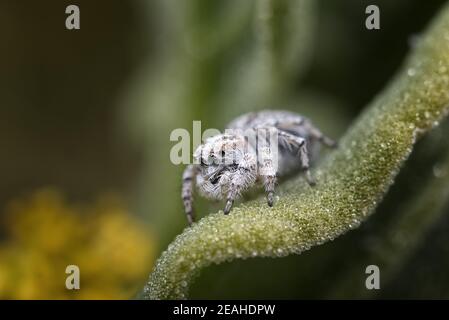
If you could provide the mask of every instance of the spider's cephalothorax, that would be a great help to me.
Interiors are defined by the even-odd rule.
[[[317,141],[332,148],[337,144],[331,139],[325,136],[307,119],[296,113],[285,111],[262,111],[242,115],[228,125],[225,133],[207,139],[204,144],[199,146],[194,154],[194,164],[188,165],[183,174],[182,197],[189,224],[194,221],[192,202],[193,202],[193,191],[195,184],[200,193],[207,198],[220,200],[225,199],[226,203],[224,210],[225,215],[229,213],[234,202],[244,191],[255,185],[258,180],[262,183],[267,194],[267,201],[269,206],[273,206],[274,190],[277,177],[298,170],[302,170],[309,184],[314,186],[315,182],[309,171],[309,163],[316,151]]]

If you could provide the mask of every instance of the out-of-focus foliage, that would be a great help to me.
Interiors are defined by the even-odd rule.
[[[47,189],[36,192],[29,197],[12,201],[8,206],[1,220],[0,229],[5,236],[0,245],[0,299],[125,299],[133,296],[153,263],[154,253],[154,241],[147,229],[142,226],[140,222],[133,218],[115,196],[103,196],[93,205],[75,205],[67,203],[59,192],[53,189]],[[77,265],[80,269],[80,290],[67,290],[65,286],[66,275],[65,270],[68,265]]]

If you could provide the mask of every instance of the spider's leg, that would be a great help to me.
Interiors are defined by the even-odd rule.
[[[224,214],[227,215],[231,210],[233,204],[236,198],[240,196],[242,192],[252,185],[255,181],[256,175],[255,173],[256,167],[254,158],[250,155],[246,155],[239,165],[238,169],[238,173],[233,175],[230,185],[228,193],[226,199],[226,204],[224,210]]]
[[[322,143],[324,145],[328,147],[333,148],[337,147],[337,142],[334,140],[326,136],[317,128],[312,125],[313,124],[308,123],[307,126],[310,136],[316,139]]]
[[[276,150],[273,148],[278,148],[279,140],[272,141],[272,136],[264,137],[259,137],[257,147],[259,156],[258,161],[259,167],[258,174],[262,181],[264,186],[267,197],[267,202],[270,207],[272,207],[274,202],[274,195],[275,187],[277,180],[277,160],[273,157],[277,157],[278,149]],[[267,128],[267,132],[275,133],[278,135],[278,129],[274,127],[269,127],[271,128]],[[271,143],[277,144],[272,147]],[[291,152],[290,144],[286,147],[289,147]],[[277,135],[276,138],[279,138]]]
[[[296,145],[299,149],[299,156],[301,163],[302,168],[304,172],[306,179],[310,186],[314,186],[316,183],[310,172],[309,167],[310,167],[309,162],[309,154],[306,139],[289,133],[281,130],[279,130],[279,139],[285,139],[286,143],[290,143]]]
[[[233,178],[231,183],[230,186],[228,194],[227,193],[226,204],[224,210],[223,210],[225,215],[229,214],[235,200],[240,194],[243,189],[244,185],[244,180],[241,175],[240,175],[235,178]]]
[[[188,165],[184,171],[182,178],[182,198],[184,206],[185,211],[189,225],[190,225],[194,222],[193,201],[194,181],[197,174],[197,170],[196,166],[191,164],[192,165]]]
[[[262,179],[267,197],[267,204],[271,207],[273,206],[274,200],[274,196],[276,181],[277,181],[276,174],[272,174],[268,175],[262,175]]]
[[[235,196],[231,195],[228,195],[228,196],[224,210],[224,214],[227,215],[228,215],[231,210],[233,204],[235,200]]]
[[[223,210],[225,215],[229,214],[230,211],[235,200],[240,196],[241,192],[245,189],[246,185],[246,182],[245,177],[243,171],[242,174],[235,175],[232,180],[230,184],[229,190],[227,195],[225,208]]]
[[[276,123],[275,127],[281,130],[285,130],[294,127],[301,127],[305,128],[311,137],[319,141],[326,146],[332,148],[337,147],[337,142],[330,138],[326,136],[316,127],[306,119],[300,117],[295,118],[297,119],[290,119]]]

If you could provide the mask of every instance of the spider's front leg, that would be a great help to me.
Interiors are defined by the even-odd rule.
[[[224,210],[223,210],[225,215],[229,214],[230,211],[234,202],[241,194],[244,191],[255,183],[256,177],[256,158],[253,154],[247,153],[239,164],[236,172],[232,175],[226,199],[226,204]]]
[[[190,164],[185,168],[182,178],[182,198],[184,206],[185,211],[189,225],[190,225],[194,222],[193,201],[193,193],[195,184],[194,181],[198,172],[197,165]]]
[[[228,194],[226,200],[226,204],[224,210],[223,210],[225,215],[229,214],[229,213],[236,198],[240,195],[243,190],[245,186],[243,175],[244,174],[236,174],[232,179],[230,185]]]

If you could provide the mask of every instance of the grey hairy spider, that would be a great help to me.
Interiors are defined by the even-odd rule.
[[[194,153],[194,164],[187,165],[182,178],[182,197],[187,218],[190,225],[194,222],[193,205],[193,192],[196,185],[200,193],[206,198],[220,200],[226,199],[224,214],[228,214],[235,200],[244,192],[259,182],[263,184],[267,197],[268,206],[273,206],[274,191],[277,177],[296,171],[303,171],[308,182],[312,187],[315,182],[309,170],[309,164],[317,152],[318,142],[330,147],[336,147],[336,142],[322,134],[309,120],[298,114],[287,111],[274,111],[266,110],[242,115],[230,122],[224,134],[220,134],[207,139],[204,144],[200,145]]]

